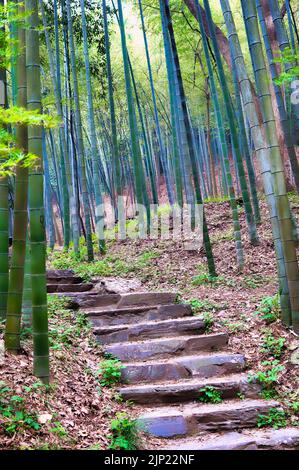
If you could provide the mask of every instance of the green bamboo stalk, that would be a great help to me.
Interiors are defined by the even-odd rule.
[[[241,231],[239,219],[238,210],[230,167],[229,158],[224,126],[220,106],[214,75],[212,64],[208,47],[208,44],[204,28],[203,20],[199,6],[198,0],[195,0],[195,2],[202,40],[203,47],[209,74],[211,93],[216,116],[216,120],[219,131],[220,140],[226,179],[228,187],[229,196],[232,213],[237,261],[239,269],[242,269],[244,265],[244,257],[241,236]]]
[[[173,61],[171,55],[170,43],[164,16],[161,14],[161,21],[165,56],[168,84],[169,97],[171,120],[171,128],[172,142],[174,161],[174,170],[176,190],[177,202],[179,207],[182,208],[184,203],[183,182],[185,183],[185,173],[184,168],[185,160],[182,155],[188,155],[187,144],[185,147],[185,133],[180,124],[179,113],[180,106],[176,91],[177,89],[174,73]],[[188,199],[188,197],[191,192],[193,197],[193,188],[191,183],[186,191],[188,203],[194,202]]]
[[[230,92],[228,87],[226,78],[217,41],[215,30],[215,26],[213,22],[210,6],[208,0],[204,0],[205,11],[214,51],[219,77],[219,81],[224,98],[226,115],[229,122],[233,147],[235,151],[238,174],[244,202],[244,206],[250,241],[252,245],[257,245],[259,242],[251,204],[249,194],[243,163],[237,130],[235,121],[234,112],[231,102]]]
[[[72,14],[70,0],[66,0],[66,7],[68,27],[70,57],[71,63],[73,87],[75,111],[75,120],[77,139],[77,148],[81,177],[82,197],[86,234],[86,239],[88,259],[90,261],[94,260],[93,246],[92,239],[91,221],[89,201],[87,182],[86,173],[85,160],[83,139],[81,114],[80,107],[79,93],[76,62]]]
[[[31,248],[29,240],[27,236],[26,247],[25,267],[24,278],[23,298],[22,301],[22,324],[26,327],[32,327],[32,289],[31,266]]]
[[[239,128],[240,146],[244,155],[247,169],[250,188],[251,195],[254,214],[256,224],[261,224],[261,217],[258,198],[257,189],[256,178],[254,168],[251,157],[246,131],[243,113],[242,110],[242,105],[240,93],[238,84],[237,75],[237,71],[235,65],[232,60],[232,67],[234,87],[235,92],[236,104],[236,112],[237,120]]]
[[[8,177],[4,176],[0,176],[0,321],[5,320],[6,318],[9,275],[9,216],[8,193]],[[6,107],[7,105],[6,69],[0,65],[0,88],[1,92],[0,101],[0,107]],[[4,7],[4,0],[0,0],[0,5]],[[0,44],[2,50],[5,44]]]
[[[92,159],[93,165],[93,186],[94,190],[96,207],[95,212],[96,228],[99,241],[99,249],[102,254],[106,252],[106,248],[104,230],[105,223],[104,220],[104,209],[102,195],[98,177],[100,166],[100,157],[98,149],[96,134],[94,111],[92,92],[90,65],[88,48],[87,31],[86,17],[85,13],[84,0],[80,0],[82,25],[83,39],[84,55],[86,80],[88,111],[88,120]],[[119,181],[117,181],[117,195],[119,192]],[[117,172],[117,179],[119,179],[119,168]]]
[[[0,177],[0,321],[6,319],[7,305],[8,286],[9,278],[9,257],[8,259],[9,251],[9,217],[8,194],[8,177]]]
[[[45,383],[49,383],[49,350],[47,296],[46,273],[46,238],[45,227],[43,175],[42,128],[38,126],[28,126],[28,150],[39,158],[30,170],[29,180],[30,237],[31,261],[32,293],[32,314],[34,357],[34,374]],[[40,53],[39,44],[39,31],[40,25],[38,11],[38,0],[25,0],[25,5],[28,16],[28,27],[26,31],[26,42],[27,104],[28,109],[41,111]]]
[[[135,186],[137,204],[141,206],[145,206],[147,213],[147,223],[149,228],[150,218],[149,202],[146,190],[146,185],[139,142],[135,105],[134,104],[133,94],[128,56],[127,51],[125,29],[122,6],[121,0],[118,0],[118,6],[119,24],[121,36],[122,50],[124,70],[126,90],[129,119],[131,142],[132,156],[134,172]],[[139,223],[141,230],[143,225],[142,214],[139,214]]]
[[[144,19],[142,1],[138,0],[139,9],[141,21],[144,42],[147,64],[148,71],[152,98],[154,111],[154,116],[156,128],[156,131],[159,147],[160,158],[163,166],[166,160],[166,156],[164,146],[159,118],[156,98],[156,94],[154,84],[149,50]],[[165,179],[170,205],[173,206],[174,202],[173,192],[171,185],[171,181],[169,181],[169,176],[166,168],[164,168],[164,173]]]
[[[291,315],[288,284],[286,276],[284,257],[280,235],[276,204],[271,173],[270,149],[266,138],[263,127],[260,125],[252,89],[252,85],[247,73],[245,62],[232,14],[228,0],[221,0],[221,6],[228,34],[228,39],[231,44],[231,49],[233,60],[237,69],[238,81],[246,116],[248,120],[253,141],[256,153],[260,166],[264,189],[269,211],[277,265],[280,294],[280,301],[282,313],[282,317],[285,323],[289,325]]]
[[[299,271],[298,267],[291,215],[286,189],[284,170],[277,137],[275,120],[269,86],[266,64],[258,25],[256,5],[254,0],[242,0],[241,2],[248,41],[258,94],[261,98],[261,107],[266,137],[269,143],[270,153],[271,172],[276,203],[280,235],[284,256],[286,273],[289,289],[291,308],[291,324],[296,332],[299,333]]]
[[[159,0],[161,15],[165,16],[168,31],[172,50],[175,71],[179,87],[180,99],[183,112],[184,123],[188,145],[188,147],[191,163],[192,173],[196,198],[196,204],[204,206],[201,193],[194,143],[192,136],[192,130],[187,107],[187,103],[183,83],[177,49],[176,45],[168,0],[164,1]],[[217,277],[214,259],[205,215],[203,206],[203,240],[208,264],[209,273],[211,277]]]
[[[26,245],[26,239],[28,219],[28,168],[21,166],[17,167],[15,181],[14,218],[13,240],[10,271],[7,307],[7,315],[5,335],[5,346],[7,350],[14,353],[18,353],[20,349],[20,335],[24,276]],[[18,43],[19,51],[17,59],[17,105],[21,107],[26,107],[27,98],[26,93],[26,46],[24,22],[18,26]],[[27,129],[26,125],[18,125],[16,128],[16,141],[18,148],[20,148],[26,153],[28,144]],[[18,14],[24,17],[24,6],[22,1],[18,1]]]
[[[283,135],[288,154],[289,159],[297,191],[299,193],[299,168],[293,139],[292,130],[293,125],[292,116],[288,116],[286,105],[281,87],[274,82],[274,88],[276,100],[280,118]],[[275,80],[279,76],[273,53],[265,19],[261,0],[256,0],[256,5],[260,24],[263,37],[272,80]]]
[[[69,248],[70,238],[70,208],[74,204],[73,197],[73,187],[69,154],[65,136],[64,119],[62,105],[62,98],[60,78],[60,67],[55,75],[55,66],[54,57],[52,49],[46,15],[44,10],[43,1],[39,0],[39,4],[42,16],[42,20],[43,24],[50,69],[50,73],[54,94],[57,114],[61,122],[59,129],[59,134],[60,146],[62,151],[60,152],[61,158],[62,188],[63,200],[63,216],[64,238],[64,246],[66,250]],[[57,17],[57,2],[55,0],[54,3],[55,31],[56,35],[58,34]],[[72,217],[72,226],[78,224],[77,217]],[[56,59],[56,69],[58,68],[57,64],[59,63],[59,50],[57,50],[58,56]],[[78,229],[73,231],[73,236],[75,236],[79,231]],[[78,241],[73,245],[78,247]]]
[[[291,49],[287,33],[282,17],[278,0],[268,0],[269,8],[272,16],[273,22],[275,28],[276,36],[280,51],[282,53]],[[287,102],[290,107],[291,114],[293,127],[294,137],[294,144],[299,144],[299,104],[291,100],[291,94],[292,92],[290,83],[287,83],[286,88],[286,98]],[[284,60],[284,68],[286,72],[292,71],[295,65],[296,65],[296,61],[290,61]]]
[[[106,54],[106,72],[108,85],[109,103],[110,117],[111,123],[112,145],[112,156],[116,194],[118,197],[122,195],[121,173],[120,158],[118,141],[117,134],[117,130],[114,99],[113,78],[111,63],[110,49],[109,32],[107,13],[106,0],[102,0],[102,5],[104,25],[105,50]],[[118,211],[123,210],[122,204]]]

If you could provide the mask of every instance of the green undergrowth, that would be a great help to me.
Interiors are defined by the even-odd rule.
[[[219,196],[215,197],[209,197],[204,200],[205,205],[206,204],[213,203],[220,203],[229,201],[229,197],[225,196]]]
[[[276,338],[271,331],[272,330],[266,329],[264,332],[263,341],[261,345],[261,352],[268,356],[272,356],[276,359],[280,359],[284,352],[285,348],[285,338],[281,337]]]
[[[279,294],[275,294],[277,295],[263,297],[255,313],[257,315],[264,321],[268,324],[270,324],[274,322],[279,319],[281,311],[280,306],[280,301]]]
[[[113,419],[110,426],[110,430],[111,434],[108,436],[110,441],[109,449],[114,450],[137,450],[140,445],[140,439],[136,420],[132,420],[127,413],[123,412],[121,413],[117,413],[115,419]]]
[[[68,251],[70,252],[56,251],[49,254],[48,261],[51,269],[72,269],[76,275],[88,281],[95,277],[107,277],[114,276],[125,277],[130,274],[138,275],[142,276],[145,269],[152,266],[152,262],[160,256],[160,252],[156,250],[146,250],[137,255],[132,255],[132,259],[128,257],[127,253],[123,253],[123,258],[119,253],[116,255],[108,253],[92,263],[87,263],[85,251],[81,252],[80,256],[76,257],[73,251]]]
[[[226,308],[229,306],[225,303],[221,303],[221,304],[205,299],[201,300],[195,298],[191,298],[191,299],[184,300],[184,302],[190,305],[191,305],[192,311],[194,315],[200,314],[204,312],[216,312]]]
[[[121,372],[124,367],[121,362],[117,359],[106,359],[101,362],[100,367],[98,371],[98,373],[100,377],[100,385],[102,386],[106,386],[110,387],[120,382],[121,376]]]
[[[214,387],[212,386],[208,386],[204,387],[199,390],[199,394],[198,401],[202,402],[203,403],[210,403],[214,404],[221,403],[223,400],[221,392]]]
[[[248,381],[251,382],[256,382],[260,384],[262,388],[261,393],[262,397],[266,399],[272,399],[278,397],[277,387],[281,374],[285,369],[284,365],[279,364],[278,360],[273,361],[264,361],[260,364],[264,369],[257,372],[249,374]]]
[[[3,382],[1,380],[0,385],[0,431],[8,435],[13,435],[19,432],[26,432],[26,430],[33,432],[37,432],[40,430],[41,426],[38,421],[37,413],[33,412],[29,412],[26,408],[26,401],[25,396],[21,396],[14,393],[14,391]]]
[[[69,348],[77,345],[79,339],[82,335],[87,334],[91,331],[91,325],[86,315],[82,312],[74,312],[67,308],[68,302],[68,297],[60,297],[53,295],[48,295],[49,321],[49,338],[50,348],[54,350],[60,350],[64,347]]]
[[[233,241],[234,239],[234,233],[232,229],[227,229],[229,230],[222,231],[218,233],[218,232],[214,234],[211,236],[211,240],[213,243],[217,243],[225,241]]]
[[[287,415],[285,411],[283,409],[271,408],[267,414],[260,414],[258,417],[257,421],[257,425],[259,428],[270,427],[276,429],[278,429],[283,428],[287,426]]]

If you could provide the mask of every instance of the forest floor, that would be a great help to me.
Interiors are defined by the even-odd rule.
[[[182,301],[190,302],[196,315],[203,315],[210,331],[228,332],[230,336],[229,348],[231,352],[244,354],[253,373],[263,372],[264,380],[269,379],[264,398],[274,398],[282,403],[287,413],[289,425],[299,425],[299,337],[283,326],[277,317],[278,305],[274,297],[278,290],[274,250],[266,206],[263,200],[261,206],[263,222],[258,228],[260,243],[257,247],[251,246],[248,240],[243,207],[239,208],[246,265],[242,273],[237,270],[229,203],[207,203],[206,212],[217,269],[218,279],[211,282],[207,275],[204,252],[187,252],[181,242],[169,240],[145,240],[109,241],[107,254],[91,264],[75,260],[73,256],[57,250],[49,256],[49,267],[57,269],[72,269],[87,279],[95,277],[136,278],[142,282],[142,290],[169,290],[178,292]],[[83,315],[65,309],[63,303],[50,296],[51,385],[47,387],[40,385],[32,375],[32,351],[30,331],[24,330],[22,334],[23,353],[17,356],[6,355],[3,365],[0,358],[0,449],[107,449],[111,441],[109,437],[111,422],[120,411],[134,418],[139,411],[137,406],[122,402],[114,387],[101,387],[98,371],[103,356],[101,349],[95,342],[90,328]],[[160,440],[147,438],[141,446],[148,448],[158,448]],[[291,195],[291,203],[298,221],[299,207],[299,198]]]

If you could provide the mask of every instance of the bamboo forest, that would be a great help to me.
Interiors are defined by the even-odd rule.
[[[0,0],[0,451],[0,463],[6,451],[65,451],[94,450],[109,464],[141,465],[190,464],[204,451],[225,451],[221,459],[234,450],[299,450],[299,277],[298,258],[299,236],[299,0]]]

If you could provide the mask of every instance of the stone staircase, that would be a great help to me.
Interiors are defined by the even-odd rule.
[[[70,308],[83,310],[91,321],[97,341],[103,346],[104,351],[120,359],[125,367],[122,372],[122,385],[117,389],[124,399],[132,401],[142,409],[138,419],[139,427],[147,433],[164,441],[159,448],[183,450],[210,449],[250,449],[269,448],[278,449],[299,448],[299,430],[295,428],[288,428],[276,431],[272,430],[263,431],[256,429],[258,416],[266,414],[272,409],[280,409],[280,403],[273,401],[260,399],[260,385],[248,381],[245,358],[240,354],[233,354],[228,351],[229,336],[223,333],[206,334],[203,318],[192,316],[191,306],[176,303],[176,294],[169,292],[158,293],[134,292],[126,294],[97,292],[92,283],[85,284],[70,271],[48,272],[48,291],[60,296],[65,294],[70,300]],[[214,404],[200,402],[199,397],[204,395],[205,387],[212,387],[221,394],[222,402]]]

